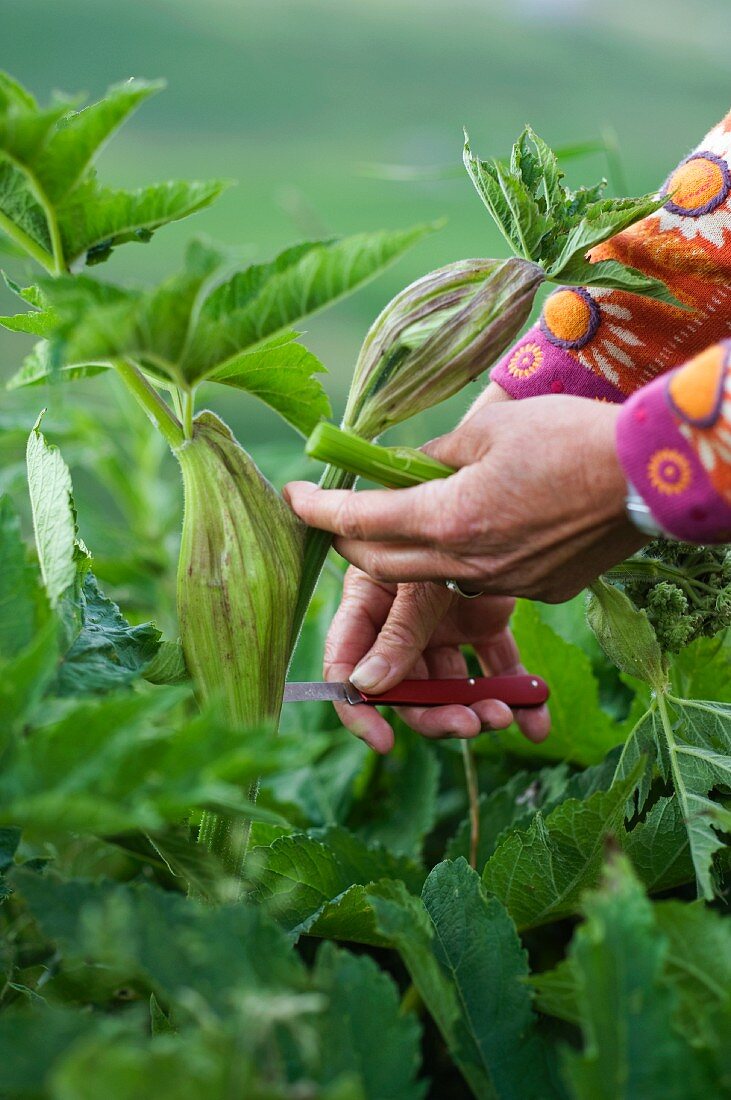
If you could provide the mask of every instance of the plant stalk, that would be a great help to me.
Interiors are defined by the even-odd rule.
[[[461,742],[461,750],[464,767],[469,807],[470,831],[469,863],[473,869],[477,870],[480,835],[479,786],[474,754],[468,741],[464,739]]]
[[[416,449],[405,447],[385,447],[365,440],[353,432],[323,421],[313,431],[306,444],[306,452],[309,456],[358,476],[364,477],[390,488],[403,488],[416,486],[426,481],[450,476],[454,470]]]
[[[185,438],[182,424],[153,386],[149,383],[140,370],[131,363],[122,359],[115,359],[112,364],[135,398],[159,430],[174,452],[181,446]]]

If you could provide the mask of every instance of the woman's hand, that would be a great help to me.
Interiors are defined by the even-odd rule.
[[[452,678],[468,676],[466,660],[459,646],[471,644],[485,674],[511,674],[523,671],[517,647],[507,625],[515,601],[505,597],[463,600],[441,585],[420,583],[395,585],[376,581],[352,566],[346,574],[342,602],[330,628],[325,651],[325,678],[330,681],[352,680],[360,689],[378,693],[396,685],[406,677]],[[398,708],[407,724],[427,738],[458,737],[475,738],[483,729],[505,729],[515,717],[526,736],[535,741],[544,740],[551,724],[546,706],[512,712],[506,704],[496,700],[486,700],[470,707],[457,705],[429,708]],[[388,752],[393,744],[393,731],[384,717],[371,707],[335,705],[343,724],[377,751]]]
[[[336,533],[335,548],[352,564],[382,582],[442,581],[450,578],[493,595],[516,595],[558,603],[575,595],[607,568],[626,558],[645,542],[624,514],[625,481],[615,452],[614,433],[619,407],[575,397],[553,395],[517,401],[491,402],[473,412],[455,431],[429,444],[424,450],[458,470],[453,476],[407,489],[356,492],[318,489],[307,482],[291,483],[284,492],[296,513],[308,524]]]

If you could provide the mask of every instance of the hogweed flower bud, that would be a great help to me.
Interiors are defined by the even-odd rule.
[[[538,265],[518,257],[500,261],[483,259],[461,260],[423,276],[396,296],[385,308],[369,330],[358,359],[342,426],[365,439],[373,439],[390,427],[450,397],[492,365],[518,335],[529,316],[536,292],[546,275]]]
[[[194,418],[192,438],[175,450],[183,476],[185,503],[178,576],[178,610],[181,639],[188,668],[201,698],[217,700],[231,724],[252,729],[270,717],[274,725],[279,715],[291,646],[292,622],[300,580],[305,529],[218,417],[205,411]],[[206,814],[201,825],[200,841],[224,854],[230,871],[237,875],[245,856],[249,822]]]

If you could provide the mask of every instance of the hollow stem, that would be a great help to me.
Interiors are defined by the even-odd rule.
[[[477,869],[480,834],[479,789],[477,773],[474,754],[468,741],[464,739],[461,742],[461,749],[464,767],[469,807],[470,833],[469,860],[470,866],[476,871]]]
[[[307,441],[306,452],[309,456],[328,463],[352,474],[364,477],[390,488],[403,488],[418,485],[426,481],[450,476],[454,470],[418,450],[405,447],[387,447],[366,441],[352,432],[323,421],[315,429]]]
[[[158,428],[173,450],[177,450],[185,440],[183,426],[167,404],[138,368],[126,360],[118,359],[113,361],[113,366],[135,398]]]

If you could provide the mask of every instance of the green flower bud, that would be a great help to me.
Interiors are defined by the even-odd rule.
[[[176,451],[183,475],[185,506],[178,578],[178,607],[181,639],[188,667],[201,696],[218,698],[232,722],[251,727],[279,714],[289,655],[292,615],[300,580],[304,527],[234,438],[227,426],[210,411],[195,417],[193,438]]]
[[[373,439],[388,428],[448,398],[492,365],[517,336],[528,318],[536,292],[546,275],[538,265],[516,257],[504,261],[476,259],[456,262],[422,277],[396,296],[376,319],[361,348],[342,425],[365,439]]]

